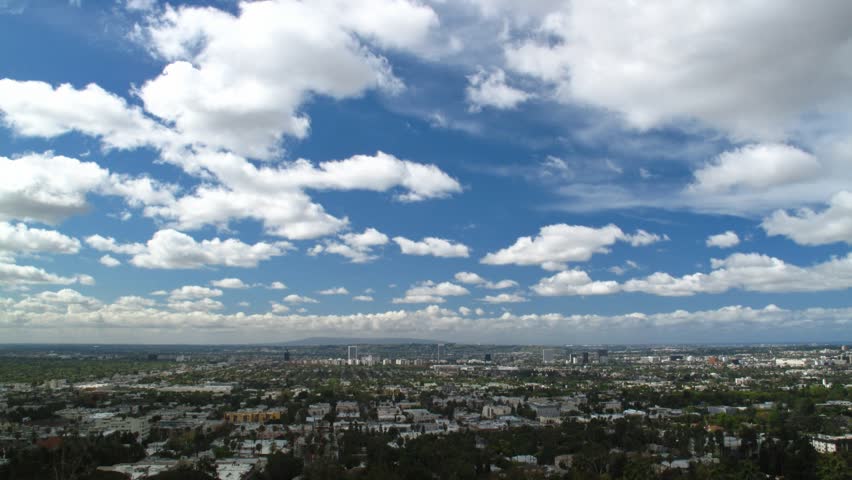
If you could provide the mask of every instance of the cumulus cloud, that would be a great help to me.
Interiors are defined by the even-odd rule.
[[[706,245],[709,247],[728,248],[738,245],[740,242],[739,236],[733,231],[728,230],[722,233],[709,236],[706,241]]]
[[[96,250],[109,252],[119,254],[133,255],[140,254],[146,251],[146,245],[139,243],[134,243],[120,244],[112,237],[106,237],[96,234],[85,238],[85,242],[92,248]]]
[[[41,268],[33,266],[10,263],[0,260],[0,286],[7,287],[17,287],[29,285],[49,284],[58,285],[68,285],[76,283],[84,285],[90,285],[94,284],[94,280],[90,275],[80,274],[67,277],[48,272]]]
[[[369,295],[357,295],[359,296],[355,296],[351,299],[354,301],[363,302],[370,302],[375,301],[373,297]]]
[[[642,230],[633,235],[626,234],[618,227],[612,224],[598,228],[576,225],[556,224],[543,227],[535,238],[529,236],[521,237],[511,246],[488,254],[482,259],[481,263],[493,265],[538,265],[547,270],[565,270],[568,262],[586,262],[596,253],[608,253],[610,247],[618,241],[628,242],[635,246],[645,245],[666,239],[667,237],[649,233]]]
[[[16,224],[0,221],[0,255],[6,254],[10,255],[38,253],[75,254],[80,250],[80,241],[56,231],[29,227],[21,223]]]
[[[344,287],[333,287],[315,292],[321,295],[349,295],[349,291]]]
[[[373,228],[367,228],[361,233],[348,233],[337,236],[341,241],[327,240],[322,244],[318,244],[311,248],[308,253],[311,255],[317,255],[321,253],[327,253],[340,255],[350,259],[351,263],[366,263],[374,260],[378,258],[374,253],[374,249],[379,246],[385,245],[389,242],[389,238],[384,234]]]
[[[426,237],[419,241],[411,240],[401,236],[393,237],[393,241],[399,245],[402,253],[408,255],[427,256],[431,256],[447,258],[452,257],[469,257],[469,247],[460,243],[455,243],[441,238],[431,237]]]
[[[852,254],[842,257],[833,258],[825,262],[806,267],[795,266],[777,258],[755,253],[736,253],[724,259],[713,259],[711,272],[690,274],[679,277],[675,277],[666,273],[658,272],[642,279],[632,279],[623,284],[623,291],[640,292],[665,296],[689,296],[701,293],[720,293],[733,289],[757,292],[773,292],[777,293],[843,290],[852,287]]]
[[[512,109],[530,98],[530,94],[507,84],[505,72],[498,68],[490,72],[480,69],[474,74],[468,77],[468,85],[466,89],[466,98],[470,105],[469,110],[473,112],[479,111],[486,106],[498,109]]]
[[[743,189],[749,191],[764,191],[774,187],[792,184],[812,179],[820,174],[821,165],[814,155],[791,146],[782,144],[753,144],[720,154],[714,161],[695,171],[695,181],[689,188],[692,193],[728,193]]]
[[[283,298],[283,301],[293,304],[320,303],[317,300],[310,297],[294,294],[290,294]]]
[[[444,297],[451,296],[460,296],[469,295],[470,291],[459,285],[449,282],[444,282],[438,283],[428,280],[413,286],[406,291],[404,297],[393,299],[393,303],[442,303],[445,301]]]
[[[734,305],[706,311],[676,311],[650,314],[635,312],[618,315],[567,315],[559,313],[523,314],[505,313],[490,317],[481,309],[450,310],[433,305],[417,310],[392,310],[375,313],[356,313],[348,315],[311,315],[289,314],[286,305],[272,303],[269,312],[256,314],[222,314],[215,300],[207,299],[162,307],[149,300],[136,297],[123,297],[113,303],[105,303],[70,289],[54,292],[44,292],[17,300],[9,298],[0,299],[6,313],[0,320],[0,329],[26,327],[29,334],[35,334],[41,330],[71,328],[77,331],[91,328],[100,335],[107,331],[113,332],[168,331],[172,341],[196,336],[203,332],[220,332],[224,335],[231,335],[235,332],[255,332],[261,338],[268,338],[269,332],[282,330],[302,336],[330,334],[355,334],[371,336],[404,335],[422,335],[427,338],[440,334],[452,334],[456,338],[483,339],[482,325],[487,323],[489,338],[517,338],[518,334],[532,335],[541,340],[558,335],[592,334],[603,329],[632,332],[644,331],[649,328],[669,329],[678,325],[678,332],[692,332],[707,338],[706,332],[719,332],[727,338],[733,330],[754,334],[756,328],[766,332],[792,328],[838,332],[848,329],[852,308],[812,308],[800,310],[789,310],[773,305],[755,308]]]
[[[289,288],[282,282],[278,281],[275,281],[270,284],[267,288],[275,290],[283,290]]]
[[[55,88],[48,83],[37,81],[19,81],[8,79],[0,79],[0,117],[5,125],[21,135],[50,138],[73,131],[100,139],[107,148],[130,149],[142,146],[162,146],[171,141],[173,136],[171,132],[146,116],[139,107],[131,106],[121,97],[106,91],[94,83],[77,90],[69,84],[62,84]]]
[[[489,281],[475,273],[471,272],[457,272],[454,277],[456,281],[465,284],[474,285],[489,289],[498,290],[517,287],[518,283],[514,280],[506,279],[495,282]]]
[[[525,297],[519,294],[513,293],[503,293],[496,295],[489,295],[484,297],[480,300],[487,303],[497,304],[510,303],[520,303],[529,301]]]
[[[190,236],[172,229],[164,229],[155,233],[145,246],[145,250],[134,255],[131,260],[132,264],[138,267],[154,269],[192,269],[207,266],[220,265],[234,267],[256,267],[259,262],[283,255],[293,247],[287,242],[277,242],[271,243],[261,242],[251,245],[234,238],[222,240],[215,238],[198,242]]]
[[[121,265],[121,262],[117,259],[107,254],[100,257],[99,262],[103,265],[111,268]]]
[[[551,84],[558,99],[570,103],[593,104],[610,111],[620,112],[630,125],[643,130],[691,118],[729,133],[735,138],[781,138],[804,115],[819,111],[841,111],[850,104],[845,86],[851,78],[844,61],[850,44],[843,19],[852,14],[852,7],[845,3],[829,2],[814,6],[791,2],[769,8],[758,2],[747,5],[731,2],[708,1],[686,5],[663,2],[599,2],[588,0],[549,5],[521,42],[509,42],[504,50],[508,68]],[[734,38],[738,52],[732,56],[730,46]],[[819,25],[819,32],[812,32],[812,25]]]
[[[300,107],[311,96],[317,94],[339,99],[359,96],[369,89],[397,90],[402,87],[386,59],[373,51],[367,41],[385,48],[416,51],[425,46],[431,28],[438,25],[437,17],[430,7],[405,0],[315,1],[277,0],[241,3],[237,15],[209,7],[169,7],[149,19],[140,36],[155,55],[170,61],[161,74],[139,87],[138,94],[147,111],[165,121],[174,123],[175,128],[187,141],[215,148],[225,148],[242,155],[258,158],[269,158],[276,155],[282,135],[305,137],[311,123]],[[264,58],[263,62],[247,65],[244,58]]]
[[[821,245],[842,242],[852,245],[852,192],[844,190],[833,195],[829,201],[827,208],[819,212],[807,208],[803,208],[792,214],[782,210],[778,210],[763,220],[761,225],[768,235],[773,236],[781,235],[789,238],[801,245]]]
[[[232,289],[244,289],[250,286],[238,278],[224,278],[217,280],[211,281],[211,285],[219,288]]]
[[[45,154],[29,154],[13,159],[0,156],[0,175],[4,180],[0,185],[0,219],[10,219],[31,220],[54,224],[65,217],[85,212],[87,208],[86,195],[104,183],[108,177],[108,172],[92,162],[82,162],[76,159],[62,156],[54,156],[49,152]]]
[[[593,281],[585,271],[574,269],[559,272],[553,276],[541,279],[538,283],[531,288],[536,294],[544,296],[578,296],[601,295],[613,294],[620,290],[619,282],[611,281]]]
[[[146,215],[168,221],[174,228],[194,230],[209,224],[226,228],[231,220],[254,219],[262,222],[269,234],[291,239],[311,239],[335,233],[348,225],[348,218],[338,218],[326,213],[322,205],[313,202],[304,190],[364,190],[382,192],[397,188],[403,189],[395,196],[402,201],[417,201],[448,196],[462,190],[458,182],[434,165],[426,165],[399,159],[382,151],[372,155],[356,155],[347,159],[323,162],[317,165],[303,159],[281,165],[258,167],[244,158],[228,153],[207,151],[193,155],[182,155],[171,159],[195,175],[209,175],[215,177],[222,185],[205,185],[173,202],[149,205],[145,210]]]
[[[169,295],[169,300],[174,301],[179,301],[198,300],[207,298],[218,297],[224,293],[219,289],[212,289],[207,287],[192,285],[187,285],[171,291]]]

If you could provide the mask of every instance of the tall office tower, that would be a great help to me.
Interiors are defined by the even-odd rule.
[[[349,365],[353,365],[357,364],[358,357],[357,346],[348,346],[348,357],[347,362]]]
[[[543,363],[551,363],[554,361],[555,353],[553,349],[543,349],[542,352],[542,357]]]
[[[444,345],[445,344],[437,344],[437,360],[441,360],[442,356],[442,352]]]
[[[285,350],[284,355],[284,360],[285,362],[289,362],[291,358],[290,357],[290,352],[287,350]]]
[[[608,355],[608,350],[604,349],[598,349],[597,352],[598,361],[600,364],[604,364],[608,363],[609,358]]]
[[[587,364],[589,363],[589,352],[583,352],[582,355],[582,364],[586,365]]]
[[[492,357],[491,353],[486,353],[484,356],[484,361],[486,362],[490,362],[492,361]]]

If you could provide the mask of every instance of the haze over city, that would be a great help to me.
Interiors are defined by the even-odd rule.
[[[160,2],[156,0],[0,2],[0,343],[276,343],[309,337],[410,338],[450,342],[521,344],[763,342],[850,341],[852,266],[852,51],[850,2],[463,1],[363,0]]]

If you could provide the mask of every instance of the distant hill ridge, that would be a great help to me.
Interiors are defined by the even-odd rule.
[[[303,339],[280,343],[280,345],[289,346],[312,346],[335,345],[356,345],[360,344],[379,345],[422,344],[434,344],[449,343],[440,340],[428,339],[402,338],[388,337],[390,338],[360,338],[354,337],[350,338],[342,337],[311,337]]]

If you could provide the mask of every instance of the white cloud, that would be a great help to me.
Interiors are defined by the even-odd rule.
[[[476,285],[487,289],[500,290],[510,288],[517,287],[518,283],[513,280],[506,279],[496,282],[492,282],[487,280],[475,273],[471,272],[459,272],[454,275],[455,280],[461,283],[472,285]]]
[[[176,300],[168,302],[168,307],[172,310],[180,312],[195,313],[210,312],[223,309],[224,307],[223,302],[206,297],[195,300]]]
[[[5,124],[20,135],[50,138],[74,131],[98,138],[109,148],[130,149],[142,146],[160,146],[172,141],[173,134],[146,116],[139,107],[131,106],[122,98],[104,90],[96,84],[90,84],[79,90],[68,84],[62,84],[55,88],[48,83],[36,81],[18,81],[10,79],[0,79],[0,116]]]
[[[538,284],[531,287],[536,294],[544,296],[578,296],[601,295],[613,294],[620,290],[619,282],[611,281],[593,281],[585,271],[574,269],[559,272],[553,276],[541,279]]]
[[[202,299],[222,296],[223,292],[219,289],[212,289],[207,287],[192,285],[187,285],[171,291],[169,295],[169,301],[183,301],[198,300]]]
[[[9,287],[13,287],[27,285],[46,284],[65,285],[76,283],[84,285],[92,285],[94,281],[91,276],[85,275],[77,275],[70,277],[66,277],[48,272],[41,268],[33,266],[21,265],[0,261],[0,286]]]
[[[125,0],[124,4],[126,9],[132,11],[141,11],[145,12],[153,10],[157,7],[157,0]]]
[[[738,245],[740,242],[738,235],[733,231],[729,230],[719,234],[709,236],[706,241],[706,245],[709,247],[728,248]]]
[[[676,326],[678,335],[693,335],[697,338],[727,339],[735,332],[749,333],[757,339],[772,331],[795,329],[799,331],[840,333],[848,330],[852,308],[812,308],[800,310],[787,310],[774,305],[759,309],[734,305],[706,311],[676,311],[650,314],[635,312],[619,315],[567,315],[559,313],[521,314],[504,313],[489,317],[483,309],[450,310],[433,305],[417,310],[392,310],[375,313],[355,313],[348,315],[309,315],[289,314],[286,305],[271,303],[269,312],[256,314],[222,314],[219,302],[210,299],[176,304],[161,308],[149,300],[126,296],[110,305],[67,288],[56,292],[44,292],[17,300],[9,298],[0,299],[5,314],[0,320],[0,329],[6,339],[23,327],[29,337],[44,331],[67,329],[90,332],[91,338],[101,338],[107,333],[127,332],[128,338],[144,333],[166,332],[172,342],[197,339],[201,333],[219,332],[225,338],[232,338],[235,333],[253,332],[256,338],[269,338],[269,332],[286,328],[287,332],[302,336],[335,334],[376,336],[411,335],[429,338],[442,335],[471,340],[483,338],[509,340],[529,335],[540,341],[553,337],[588,335],[601,331],[626,332],[625,340],[651,328],[661,328],[654,338]],[[483,337],[482,324],[488,325],[487,337]],[[715,331],[717,337],[707,337]]]
[[[829,201],[827,208],[818,213],[808,208],[803,208],[791,215],[781,209],[763,219],[762,226],[768,235],[772,236],[781,235],[788,237],[798,244],[803,245],[819,245],[842,242],[852,245],[852,192],[844,190],[833,195]]]
[[[851,44],[844,19],[852,15],[852,6],[843,2],[828,2],[810,6],[794,2],[775,4],[709,1],[685,4],[656,1],[602,2],[583,0],[552,7],[519,43],[509,43],[505,52],[508,67],[552,84],[559,99],[571,103],[591,104],[621,113],[629,124],[643,130],[690,118],[731,133],[734,137],[771,139],[781,137],[805,115],[821,111],[840,112],[848,109],[850,99],[846,87],[851,78],[845,62]],[[731,45],[736,43],[736,54],[732,54]]]
[[[268,287],[269,289],[278,290],[284,290],[288,288],[283,282],[277,281],[273,281]]]
[[[317,300],[310,297],[297,295],[298,294],[290,294],[283,298],[283,301],[293,304],[319,303]]]
[[[386,235],[373,228],[366,228],[363,233],[348,233],[337,236],[341,241],[328,240],[321,244],[317,244],[309,250],[309,255],[317,255],[321,253],[328,253],[340,255],[350,259],[354,263],[366,263],[374,260],[378,258],[374,253],[374,248],[386,244],[390,241]]]
[[[111,268],[121,265],[121,262],[115,258],[107,254],[100,257],[99,262],[103,265]]]
[[[753,144],[720,154],[714,161],[695,171],[695,182],[689,186],[689,191],[698,194],[706,193],[715,194],[735,192],[739,190],[754,191],[765,191],[771,188],[811,180],[820,174],[821,164],[813,155],[791,146],[782,144]]]
[[[484,107],[490,107],[498,109],[513,109],[531,97],[529,93],[507,85],[505,72],[498,68],[490,72],[480,69],[474,74],[468,77],[468,85],[466,89],[466,97],[472,112],[480,111]]]
[[[459,183],[434,165],[426,165],[399,159],[382,151],[373,156],[359,154],[344,160],[323,162],[317,165],[303,159],[281,165],[257,167],[246,159],[232,154],[219,152],[203,152],[195,155],[178,155],[171,160],[192,174],[213,176],[221,182],[220,186],[203,185],[190,194],[168,203],[150,205],[145,211],[145,215],[166,220],[175,228],[193,230],[208,225],[226,228],[231,220],[254,219],[263,222],[267,233],[290,239],[310,239],[336,233],[348,224],[348,218],[339,219],[327,213],[322,206],[313,202],[304,190],[365,190],[383,192],[399,187],[403,189],[395,196],[402,201],[416,201],[444,197],[462,190]]]
[[[334,287],[318,291],[317,293],[321,295],[349,295],[349,291],[344,287]]]
[[[21,223],[15,224],[0,221],[0,255],[7,253],[12,255],[42,252],[62,254],[73,254],[79,252],[80,242],[76,239],[62,234],[57,231],[33,228]]]
[[[250,286],[238,278],[224,278],[217,280],[211,281],[211,285],[219,288],[232,289],[244,289]]]
[[[520,237],[512,246],[487,254],[480,263],[495,265],[538,265],[547,270],[565,270],[567,262],[586,262],[596,253],[609,253],[609,247],[619,241],[626,241],[635,246],[644,245],[668,238],[640,230],[634,235],[625,234],[620,228],[612,224],[599,228],[575,225],[557,224],[542,227],[537,237]]]
[[[370,302],[375,301],[373,297],[369,295],[359,295],[352,297],[353,301],[366,302]]]
[[[385,58],[372,51],[365,40],[386,48],[416,50],[426,45],[430,29],[438,24],[437,16],[429,7],[404,0],[314,1],[277,0],[240,3],[237,16],[209,7],[167,7],[161,14],[151,18],[144,35],[147,44],[157,55],[170,61],[160,76],[145,83],[138,91],[147,111],[171,123],[188,141],[216,148],[226,148],[242,155],[258,158],[269,158],[277,153],[282,135],[305,137],[309,128],[309,119],[301,110],[301,105],[316,93],[338,99],[359,96],[369,89],[398,90],[401,85]],[[245,58],[263,58],[264,62],[246,63]]]
[[[144,253],[146,250],[146,245],[139,243],[120,244],[112,237],[104,237],[98,234],[95,234],[85,238],[85,241],[90,247],[100,251],[104,251],[119,254],[134,255]]]
[[[774,292],[778,293],[844,290],[852,287],[852,254],[842,257],[838,257],[812,266],[804,267],[789,264],[780,259],[755,253],[735,253],[725,259],[713,259],[711,273],[694,273],[675,278],[667,273],[657,272],[643,279],[632,279],[623,284],[623,291],[640,292],[665,296],[689,296],[701,293],[720,293],[733,289],[738,289],[755,292]]]
[[[486,283],[487,281],[479,275],[475,273],[471,272],[459,272],[454,275],[455,280],[461,283],[468,284],[477,285]]]
[[[485,297],[480,300],[487,303],[497,304],[510,303],[520,303],[529,301],[526,298],[518,294],[502,293],[495,296],[490,295]]]
[[[0,184],[0,219],[10,219],[33,220],[53,224],[68,216],[82,213],[87,210],[86,194],[98,188],[108,178],[108,172],[92,162],[81,162],[75,159],[62,156],[55,156],[49,152],[45,154],[29,154],[13,159],[0,156],[0,178],[4,179]]]
[[[405,297],[393,299],[393,303],[443,303],[446,296],[460,296],[469,295],[470,292],[465,288],[459,285],[447,282],[436,283],[432,281],[424,281],[409,288],[405,293]]]
[[[283,242],[247,244],[237,239],[222,240],[218,238],[198,242],[186,234],[170,229],[157,231],[146,245],[145,251],[135,254],[131,260],[132,265],[144,268],[179,269],[189,269],[215,265],[221,265],[233,267],[256,267],[259,262],[283,255],[292,247],[288,242]]]
[[[454,243],[444,239],[432,237],[426,237],[419,241],[414,241],[401,236],[393,237],[393,241],[398,244],[403,254],[423,256],[429,255],[437,257],[469,257],[469,247],[460,243]]]

